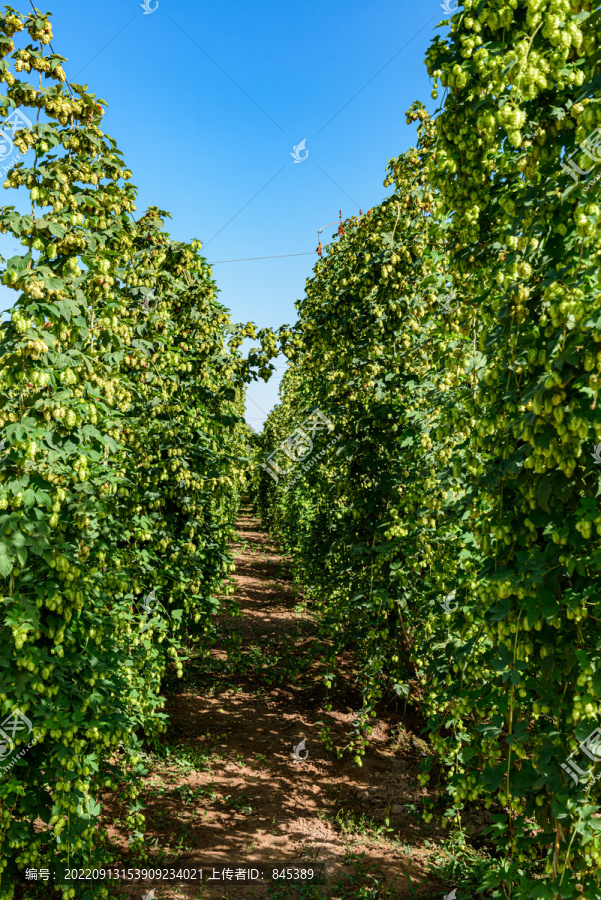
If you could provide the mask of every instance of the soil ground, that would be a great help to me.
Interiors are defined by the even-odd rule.
[[[425,824],[415,812],[426,792],[417,783],[420,759],[419,722],[401,708],[383,708],[374,720],[371,742],[360,768],[347,751],[339,759],[335,749],[346,746],[361,700],[353,685],[353,658],[342,659],[342,674],[326,705],[316,627],[308,614],[299,610],[287,564],[250,510],[244,510],[237,525],[238,539],[233,548],[236,566],[234,599],[242,615],[222,614],[215,619],[216,635],[210,657],[185,663],[184,677],[168,691],[169,728],[160,745],[147,749],[143,760],[147,769],[141,801],[145,805],[147,867],[172,871],[202,869],[205,877],[231,869],[231,879],[200,883],[155,879],[121,887],[121,896],[153,900],[204,898],[211,900],[256,900],[323,897],[329,900],[416,898],[442,899],[454,886],[441,880],[448,842],[440,827]],[[236,870],[253,868],[266,875],[277,861],[277,870],[324,865],[328,885],[318,889],[308,881],[295,886],[285,880],[242,883]],[[126,808],[117,797],[106,796],[104,812],[118,869],[136,867],[127,850]],[[324,742],[324,727],[329,729],[328,747]],[[484,821],[471,824],[479,832]]]

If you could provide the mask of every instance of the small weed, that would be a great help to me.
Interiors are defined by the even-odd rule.
[[[482,891],[482,885],[486,883],[487,877],[494,876],[502,868],[502,863],[490,856],[484,850],[477,850],[467,844],[464,832],[458,831],[442,843],[442,853],[436,855],[433,861],[429,863],[429,871],[449,888],[457,888],[457,900],[477,895],[476,891]],[[542,875],[542,864],[525,863],[523,867],[531,876]],[[490,896],[487,892],[481,896]]]
[[[159,838],[156,838],[148,847],[147,855],[148,859],[140,861],[144,864],[148,864],[149,862],[156,867],[161,867],[167,864],[173,857],[172,851],[168,850],[164,850],[159,847]]]
[[[163,763],[175,766],[180,773],[195,771],[203,772],[207,771],[218,756],[214,749],[209,747],[193,747],[175,744],[176,745],[163,745],[160,751],[154,755]]]
[[[185,827],[183,833],[179,838],[179,839],[171,844],[172,851],[179,853],[190,851],[192,848],[187,842],[191,835],[189,829]]]
[[[223,799],[224,803],[231,808],[244,815],[252,815],[253,809],[249,802],[250,797],[242,793],[239,797],[235,798],[230,795],[226,795]]]
[[[174,792],[185,804],[187,804],[194,800],[202,798],[213,801],[218,797],[217,793],[210,787],[201,786],[193,789],[188,785],[183,785]]]
[[[394,832],[394,828],[390,827],[388,817],[383,824],[378,824],[363,813],[360,816],[356,813],[350,810],[340,809],[331,822],[338,825],[344,837],[355,837],[359,835],[374,840],[389,840],[387,834]]]

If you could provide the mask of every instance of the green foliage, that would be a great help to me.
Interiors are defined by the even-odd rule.
[[[138,804],[141,733],[154,739],[167,728],[160,688],[169,665],[181,675],[184,643],[202,639],[219,592],[232,567],[228,547],[244,481],[246,428],[242,420],[244,387],[252,378],[268,376],[275,335],[229,324],[198,242],[173,242],[162,229],[161,212],[152,208],[137,224],[133,219],[135,193],[115,142],[101,131],[102,102],[80,85],[67,85],[61,57],[45,52],[53,34],[47,14],[19,14],[9,8],[0,23],[0,78],[7,84],[0,110],[6,128],[20,115],[13,142],[22,155],[33,149],[33,163],[12,162],[5,184],[32,205],[29,213],[7,205],[0,211],[0,230],[22,240],[24,254],[7,261],[0,277],[18,296],[0,338],[0,422],[6,455],[0,467],[0,723],[3,773],[0,782],[0,898],[12,898],[18,869],[111,863],[104,857],[102,836],[95,826],[103,791],[110,787],[130,801],[130,849],[142,846],[143,815]],[[238,350],[245,337],[259,337],[261,345],[244,360]],[[81,897],[108,896],[108,887],[88,885]],[[20,33],[34,42],[16,50],[12,37]],[[11,68],[17,73],[36,73],[34,83],[18,80]],[[16,715],[21,728],[12,735],[10,723]],[[63,887],[64,898],[76,896],[74,888]]]
[[[503,852],[500,866],[487,872],[485,888],[496,898],[597,897],[601,855],[597,821],[599,786],[588,774],[600,756],[587,757],[578,747],[596,728],[601,689],[597,606],[601,563],[600,477],[592,452],[601,439],[601,417],[597,400],[601,374],[601,334],[599,206],[591,196],[599,152],[599,9],[594,5],[467,2],[452,18],[448,38],[436,38],[427,54],[428,73],[448,90],[434,120],[416,103],[407,116],[419,120],[417,148],[392,161],[388,181],[395,193],[358,220],[352,220],[316,267],[294,328],[283,330],[282,343],[293,364],[284,382],[282,402],[265,425],[264,456],[271,454],[298,428],[309,408],[320,407],[343,437],[334,452],[307,469],[288,491],[291,474],[276,481],[264,473],[257,498],[266,519],[295,561],[295,573],[332,644],[332,661],[345,646],[356,652],[365,703],[360,731],[350,744],[359,757],[376,701],[398,694],[422,706],[431,749],[422,763],[421,784],[437,778],[442,799],[434,813],[454,822],[468,803],[484,804],[493,813],[490,837]],[[560,162],[569,155],[586,174],[572,178]],[[584,774],[570,777],[566,760],[571,751]]]

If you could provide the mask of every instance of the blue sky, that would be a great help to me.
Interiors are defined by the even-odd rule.
[[[69,80],[84,85],[109,103],[102,128],[117,140],[139,190],[138,213],[153,204],[172,213],[167,228],[176,240],[200,239],[220,289],[219,300],[231,310],[233,320],[275,327],[296,321],[295,301],[302,297],[316,259],[317,230],[338,219],[339,209],[345,218],[378,203],[388,192],[382,185],[388,160],[414,144],[415,126],[406,126],[404,112],[416,98],[432,109],[431,88],[423,60],[427,46],[445,17],[438,0],[415,3],[381,0],[375,5],[349,0],[344,3],[262,2],[160,0],[154,12],[145,14],[140,0],[54,0],[46,7],[53,13],[54,51],[68,58],[65,66]],[[249,387],[248,421],[257,431],[277,399],[284,358],[278,359],[278,378]],[[304,161],[296,163],[290,153],[305,139]],[[303,253],[307,255],[238,262],[222,261]],[[15,295],[2,288],[0,306],[6,310]],[[325,228],[326,244],[336,229]],[[158,0],[146,0],[152,10]]]

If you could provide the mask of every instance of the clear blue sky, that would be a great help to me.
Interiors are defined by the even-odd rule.
[[[54,50],[69,59],[65,66],[69,80],[85,85],[109,104],[102,127],[117,140],[139,190],[138,213],[153,204],[172,213],[167,227],[176,240],[200,239],[209,262],[309,252],[313,255],[219,264],[212,271],[221,290],[219,300],[230,309],[234,320],[275,327],[296,321],[295,301],[301,297],[316,260],[317,230],[338,218],[340,208],[344,219],[379,202],[388,193],[382,184],[388,160],[414,144],[415,127],[405,124],[404,112],[415,98],[434,108],[423,55],[439,23],[448,18],[435,0],[419,3],[382,0],[373,5],[354,0],[338,3],[213,0],[159,0],[157,11],[145,15],[140,0],[54,0],[38,8],[53,12]],[[279,377],[249,388],[248,421],[259,431],[266,414],[277,401]],[[305,160],[296,164],[290,152],[306,138]],[[0,306],[6,310],[16,295],[2,288]],[[325,229],[326,243],[336,228]],[[153,9],[158,0],[146,0]]]

